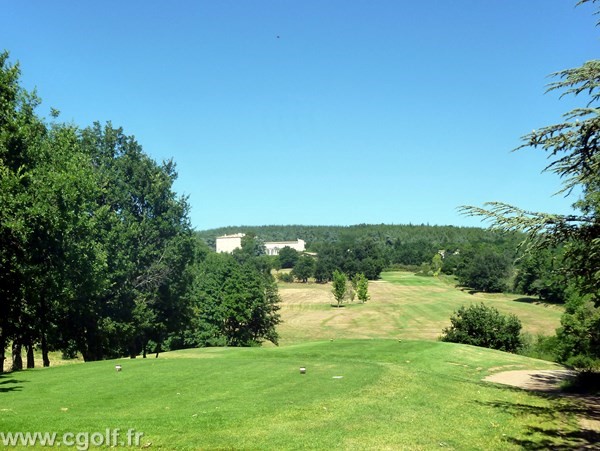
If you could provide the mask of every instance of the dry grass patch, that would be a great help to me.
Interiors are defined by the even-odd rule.
[[[284,322],[278,327],[282,344],[290,344],[308,340],[347,338],[399,338],[435,340],[441,333],[443,328],[448,326],[450,315],[462,305],[483,302],[496,308],[503,313],[513,313],[521,319],[524,331],[534,334],[551,332],[559,326],[562,307],[543,303],[516,295],[477,293],[471,293],[458,289],[448,279],[416,276],[410,273],[392,272],[382,274],[382,280],[369,283],[371,300],[365,304],[349,303],[339,309],[331,306],[335,303],[331,290],[331,284],[279,284],[282,301],[280,313]]]

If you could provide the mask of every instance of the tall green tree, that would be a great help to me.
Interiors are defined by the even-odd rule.
[[[21,369],[20,351],[24,347],[27,351],[27,367],[33,367],[33,346],[40,343],[44,366],[49,366],[48,352],[59,318],[64,303],[76,292],[88,296],[90,292],[89,288],[99,280],[93,274],[98,268],[95,263],[102,259],[93,239],[95,212],[93,202],[97,188],[89,160],[81,151],[73,127],[63,126],[47,126],[34,112],[40,101],[34,93],[28,93],[20,87],[18,66],[8,64],[8,53],[0,54],[0,179],[3,201],[0,207],[0,283],[3,287],[0,318],[0,348],[4,350],[7,338],[13,340],[13,369]]]
[[[574,292],[571,296],[558,335],[563,347],[561,357],[563,361],[584,369],[600,368],[600,340],[588,339],[597,335],[597,322],[583,319],[597,317],[600,304],[600,214],[600,149],[598,144],[600,137],[600,60],[591,60],[576,68],[564,70],[553,74],[556,80],[549,85],[548,90],[561,92],[561,96],[573,96],[583,99],[582,106],[565,114],[562,122],[537,129],[524,136],[522,146],[540,149],[546,152],[550,161],[544,171],[558,175],[563,181],[562,193],[566,195],[577,192],[578,198],[573,204],[574,214],[554,214],[528,211],[502,202],[492,202],[481,207],[463,207],[467,214],[482,216],[492,221],[493,229],[525,232],[532,246],[549,247],[559,244],[564,247],[564,260],[563,269],[573,284]],[[595,3],[597,0],[581,0],[578,4]]]
[[[315,261],[312,257],[308,256],[300,256],[294,267],[291,272],[294,277],[304,283],[306,283],[310,277],[314,276],[315,265]]]
[[[298,251],[288,246],[284,246],[279,252],[278,257],[280,264],[280,268],[293,268],[298,260],[300,256]]]
[[[347,291],[347,278],[345,274],[337,270],[336,269],[333,273],[332,288],[332,292],[337,303],[337,307],[339,308],[343,301]]]
[[[105,188],[98,200],[99,205],[109,211],[99,232],[106,249],[110,272],[107,276],[110,287],[92,301],[96,308],[74,311],[82,330],[73,336],[86,360],[94,360],[116,354],[128,353],[132,357],[145,350],[150,339],[159,347],[168,334],[181,326],[188,310],[184,293],[186,284],[180,279],[188,277],[186,267],[191,263],[193,238],[189,222],[187,199],[176,195],[172,188],[177,176],[174,162],[168,161],[158,164],[145,154],[133,137],[125,135],[122,129],[96,123],[82,132],[81,142],[97,169],[100,186]]]
[[[509,275],[510,267],[510,260],[505,256],[486,249],[466,257],[464,265],[457,271],[458,282],[462,285],[477,290],[487,292],[503,292],[507,287],[507,279]]]
[[[272,276],[261,271],[250,261],[240,262],[232,255],[212,253],[197,267],[192,295],[195,316],[191,327],[186,334],[185,345],[190,346],[213,346],[218,345],[241,346],[255,346],[266,340],[275,344],[279,341],[276,326],[280,321],[277,286]]]
[[[363,303],[367,302],[370,298],[368,290],[368,286],[369,282],[367,278],[364,274],[360,273],[355,276],[356,280],[356,290],[358,299]]]

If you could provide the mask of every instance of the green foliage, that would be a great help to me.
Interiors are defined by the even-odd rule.
[[[196,232],[199,237],[214,247],[216,237],[225,234],[239,233],[240,229],[254,233],[265,241],[277,241],[294,240],[300,237],[306,241],[308,249],[333,259],[333,268],[326,261],[319,264],[317,279],[322,282],[330,280],[333,269],[338,269],[350,275],[361,271],[372,281],[378,277],[381,267],[389,267],[394,265],[417,266],[424,262],[430,262],[432,258],[440,249],[464,251],[481,246],[492,248],[499,253],[513,253],[522,238],[519,234],[501,234],[480,228],[467,227],[415,225],[361,224],[352,226],[311,226],[299,225],[277,226],[250,226],[228,227]],[[344,254],[349,248],[355,255],[350,258]],[[360,267],[359,262],[371,258]]]
[[[333,273],[332,288],[332,292],[336,301],[337,301],[337,306],[340,307],[342,303],[347,292],[347,278],[345,274],[337,270],[336,269]]]
[[[356,291],[358,299],[363,303],[367,302],[370,298],[368,291],[368,280],[364,274],[361,273],[354,276],[353,282],[356,286]]]
[[[385,265],[385,259],[383,255],[382,246],[372,239],[361,239],[357,241],[342,241],[338,243],[324,244],[316,246],[319,258],[315,272],[315,276],[318,281],[323,282],[331,279],[334,268],[347,274],[351,277],[355,274],[361,272],[369,278],[373,280],[378,278]]]
[[[254,233],[250,232],[244,235],[241,240],[241,249],[237,250],[236,251],[248,256],[255,257],[265,255],[266,249],[263,241],[257,237]]]
[[[289,283],[293,283],[294,281],[294,275],[289,272],[280,272],[278,273],[277,274],[277,279],[283,282]]]
[[[576,108],[565,114],[562,122],[534,130],[523,137],[523,143],[519,148],[536,148],[546,152],[550,161],[544,171],[558,175],[563,181],[562,193],[568,196],[574,192],[578,197],[572,205],[576,213],[563,215],[528,211],[500,202],[487,203],[484,207],[463,207],[466,214],[483,216],[492,222],[492,227],[497,230],[525,233],[529,240],[529,246],[535,248],[563,247],[564,255],[559,267],[574,292],[567,294],[570,298],[569,305],[562,322],[562,327],[557,334],[562,343],[561,360],[579,368],[596,368],[600,359],[600,342],[597,338],[598,325],[596,309],[600,306],[600,206],[600,148],[597,143],[600,133],[600,60],[591,60],[578,67],[554,73],[555,81],[548,86],[548,91],[562,91],[561,96],[583,97],[583,106]],[[545,289],[546,285],[543,280],[539,290]],[[588,3],[584,0],[576,4]]]
[[[315,262],[313,258],[309,256],[300,256],[297,261],[291,273],[295,278],[304,283],[308,281],[309,278],[313,276],[315,268]]]
[[[558,337],[555,335],[548,336],[540,334],[533,336],[527,333],[522,333],[521,336],[522,345],[518,352],[521,355],[537,359],[540,359],[554,362],[558,360],[559,347],[560,343]]]
[[[553,249],[538,249],[532,249],[521,258],[516,274],[514,282],[514,292],[537,296],[546,301],[556,303],[564,303],[567,296],[567,289],[569,282],[561,268],[562,264],[562,254],[561,250]]]
[[[286,246],[279,250],[278,258],[280,263],[280,267],[286,269],[294,267],[300,256],[297,250],[293,249],[288,246]]]
[[[177,176],[174,163],[168,160],[159,165],[146,155],[135,139],[108,124],[104,127],[97,123],[85,129],[55,122],[47,124],[34,113],[41,100],[20,88],[18,66],[8,64],[8,53],[0,54],[0,295],[0,357],[3,361],[5,345],[11,340],[17,351],[22,347],[29,349],[40,344],[45,366],[49,365],[48,355],[49,349],[59,349],[70,355],[77,349],[88,361],[114,356],[137,355],[151,340],[159,346],[168,334],[181,329],[189,320],[189,299],[186,295],[191,284],[190,263],[205,252],[196,247],[189,222],[187,200],[173,193],[172,186]],[[57,110],[50,113],[56,120]]]
[[[522,343],[520,335],[521,327],[521,321],[514,315],[503,315],[494,308],[481,303],[467,307],[461,306],[450,319],[451,327],[443,329],[442,341],[467,344],[510,352],[517,352]]]
[[[457,272],[458,281],[462,285],[479,291],[490,292],[501,292],[505,290],[507,286],[507,279],[509,275],[510,265],[510,261],[506,256],[497,254],[486,250],[475,255],[471,254],[465,261],[463,265]]]
[[[250,261],[240,262],[233,256],[228,254],[209,254],[205,260],[197,267],[192,294],[192,302],[195,315],[191,326],[185,334],[185,346],[216,346],[220,345],[237,346],[255,346],[266,340],[276,344],[278,337],[275,327],[280,322],[277,287],[272,276],[262,271]]]
[[[431,268],[432,274],[435,278],[436,277],[440,274],[441,270],[442,270],[443,264],[442,256],[438,253],[436,253],[433,257],[431,263]]]
[[[581,298],[572,297],[566,306],[566,311],[561,320],[561,326],[557,331],[557,336],[560,342],[558,355],[560,362],[580,370],[591,371],[600,369],[600,358],[599,354],[600,344],[600,309],[592,301]]]

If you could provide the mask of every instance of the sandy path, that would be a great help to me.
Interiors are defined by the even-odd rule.
[[[484,381],[502,384],[533,391],[546,393],[564,397],[570,399],[579,407],[577,416],[581,429],[585,431],[590,431],[595,434],[600,433],[600,396],[586,395],[580,395],[561,392],[561,384],[566,381],[575,377],[576,372],[569,370],[515,370],[496,373],[486,377]],[[600,449],[595,447],[592,449]]]
[[[512,371],[505,371],[487,376],[484,380],[490,382],[498,383],[512,386],[528,390],[547,392],[559,392],[561,383],[575,376],[575,372],[570,370],[514,370]]]

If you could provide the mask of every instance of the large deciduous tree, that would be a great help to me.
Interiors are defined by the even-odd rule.
[[[133,137],[125,135],[122,129],[96,123],[82,132],[82,143],[98,172],[100,186],[106,188],[98,200],[99,205],[109,211],[101,228],[101,240],[105,245],[110,271],[107,275],[110,287],[95,299],[96,308],[76,312],[83,330],[74,337],[87,360],[94,360],[113,353],[120,354],[125,351],[132,357],[146,349],[146,344],[151,340],[159,346],[167,334],[181,327],[188,313],[185,294],[190,276],[186,268],[192,259],[192,235],[188,217],[188,207],[186,199],[175,194],[171,188],[177,176],[174,163],[169,161],[158,164],[144,153]]]
[[[44,365],[49,365],[48,352],[52,347],[71,354],[78,349],[86,361],[139,352],[150,339],[159,344],[170,331],[182,328],[189,318],[186,292],[191,284],[192,234],[188,219],[186,198],[177,197],[171,188],[176,176],[174,163],[168,161],[159,165],[147,156],[135,140],[109,124],[103,128],[98,124],[83,131],[71,125],[47,123],[36,115],[35,111],[40,102],[35,93],[29,93],[19,86],[19,66],[9,64],[7,51],[0,55],[0,356],[3,363],[5,348],[12,342],[14,369],[22,368],[21,349],[27,349],[27,366],[33,366],[33,346],[41,346]]]
[[[192,303],[195,314],[192,326],[186,334],[186,346],[213,346],[218,345],[241,346],[255,346],[266,340],[277,345],[278,337],[275,327],[280,322],[277,287],[272,275],[263,271],[251,261],[241,262],[231,254],[208,254],[204,261],[198,265],[192,295]]]

